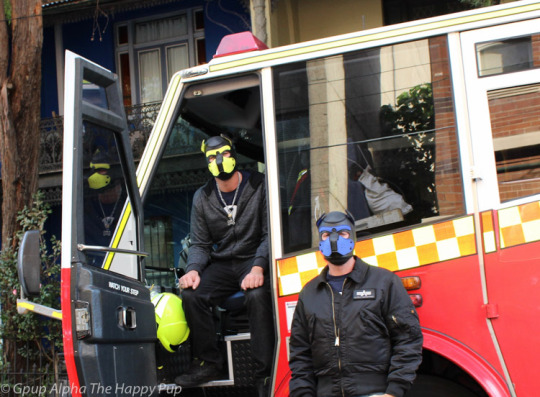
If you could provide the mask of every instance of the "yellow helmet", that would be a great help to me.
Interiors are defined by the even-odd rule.
[[[181,343],[187,340],[189,334],[189,330],[182,306],[182,302],[181,298],[174,294],[170,293],[162,293],[155,295],[152,299],[155,309],[155,315],[157,326],[157,335],[158,339],[164,348],[171,353],[176,351]]]

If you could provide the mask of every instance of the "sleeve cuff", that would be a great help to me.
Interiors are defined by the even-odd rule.
[[[408,386],[402,383],[394,382],[390,382],[386,390],[386,393],[391,395],[395,397],[403,397],[405,393],[409,388]]]
[[[264,269],[265,273],[267,272],[268,268],[268,262],[265,258],[261,257],[256,257],[253,262],[252,267],[254,266],[258,266]]]
[[[191,264],[186,267],[185,272],[187,273],[190,271],[194,270],[196,271],[201,275],[203,268],[204,267],[198,264]]]

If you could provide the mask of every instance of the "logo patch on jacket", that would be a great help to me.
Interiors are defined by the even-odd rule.
[[[360,290],[355,290],[354,292],[353,299],[375,299],[376,295],[375,293],[375,289],[364,289]]]

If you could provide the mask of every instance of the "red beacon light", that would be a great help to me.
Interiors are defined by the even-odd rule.
[[[246,32],[231,34],[223,37],[214,56],[214,58],[222,57],[237,54],[268,49],[265,43],[261,41],[250,32],[246,30]]]

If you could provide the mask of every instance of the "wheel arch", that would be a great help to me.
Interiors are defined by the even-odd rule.
[[[456,340],[430,329],[422,328],[424,339],[423,348],[441,356],[457,365],[470,375],[486,392],[489,395],[494,395],[504,397],[510,397],[511,395],[505,381],[493,367],[474,351]]]

